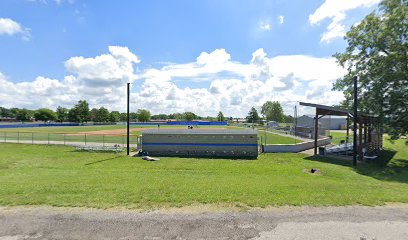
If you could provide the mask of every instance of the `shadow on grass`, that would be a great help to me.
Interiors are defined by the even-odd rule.
[[[122,157],[120,156],[116,156],[114,157],[108,158],[92,162],[84,164],[84,165],[88,166],[86,165],[91,165],[107,161],[116,159]]]
[[[395,181],[397,182],[408,183],[408,160],[400,159],[394,159],[394,157],[397,152],[392,150],[384,150],[379,153],[378,158],[370,162],[359,162],[355,170],[357,173],[375,178],[380,180],[389,181]],[[310,156],[303,159],[308,160],[338,165],[352,167],[352,159],[346,159],[334,158],[319,156]]]

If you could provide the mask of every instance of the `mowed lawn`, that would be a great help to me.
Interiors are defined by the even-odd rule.
[[[347,205],[351,204],[380,205],[389,202],[401,202],[408,203],[408,151],[403,141],[399,140],[393,145],[388,145],[389,149],[377,164],[361,164],[355,169],[351,167],[349,161],[335,160],[298,154],[263,154],[256,160],[201,159],[185,158],[164,158],[156,162],[146,162],[137,157],[127,157],[122,154],[75,152],[73,148],[65,146],[10,144],[0,143],[0,205],[44,205],[105,208],[116,207],[147,209],[166,207],[178,207],[195,204],[210,204],[220,206],[257,207],[288,205]],[[312,168],[318,168],[320,173],[313,175],[305,172]]]
[[[266,144],[293,144],[303,142],[303,141],[297,138],[297,139],[279,134],[277,134],[269,132],[265,132],[261,130],[259,130],[258,133],[258,139],[260,144],[264,143],[266,137]]]

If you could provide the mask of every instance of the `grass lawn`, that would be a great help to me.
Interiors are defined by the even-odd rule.
[[[148,209],[160,207],[189,205],[198,203],[215,205],[260,207],[286,205],[346,205],[350,204],[379,205],[388,202],[408,202],[408,155],[407,148],[400,139],[382,158],[381,162],[374,164],[360,164],[355,170],[350,166],[350,162],[317,157],[312,157],[301,154],[261,154],[257,160],[238,160],[175,158],[163,158],[157,162],[147,162],[137,158],[127,157],[121,154],[75,152],[72,147],[60,146],[13,144],[0,144],[0,205],[40,205],[93,207],[100,208],[119,207]],[[320,173],[316,175],[306,174],[303,169],[319,168]]]
[[[302,142],[302,140],[297,139],[290,137],[283,136],[281,135],[268,132],[266,132],[266,143],[269,144],[293,144]],[[261,143],[261,136],[262,138],[262,143],[265,142],[265,132],[261,130],[259,130],[258,132],[259,143]]]
[[[116,135],[111,135],[107,134],[104,136],[101,135],[87,134],[86,138],[84,134],[73,135],[71,134],[83,132],[105,130],[126,129],[126,126],[118,125],[100,125],[98,126],[81,126],[59,127],[44,127],[22,128],[10,128],[0,129],[0,142],[15,141],[19,140],[22,141],[46,141],[73,142],[90,142],[103,143],[101,142],[110,143],[124,144],[126,140],[126,134]],[[131,141],[134,142],[137,136],[141,135],[141,131],[131,131]],[[197,128],[229,128],[234,129],[237,127],[223,126],[201,126]],[[131,129],[148,128],[157,128],[156,124],[149,126],[131,126]],[[161,125],[160,128],[187,128],[187,126],[165,126]]]

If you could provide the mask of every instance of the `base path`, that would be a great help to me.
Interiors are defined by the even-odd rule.
[[[126,210],[104,210],[56,208],[41,207],[37,208],[0,208],[0,240],[11,239],[15,240],[26,239],[303,239],[354,239],[359,240],[408,239],[408,210],[407,206],[393,207],[354,207],[324,207],[320,208],[308,207],[286,207],[244,212],[236,212],[232,211],[198,212],[190,209],[186,211],[181,209],[156,211],[152,212],[141,212]]]

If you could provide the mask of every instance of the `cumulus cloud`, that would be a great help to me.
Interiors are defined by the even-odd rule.
[[[281,15],[279,17],[279,24],[283,24],[284,22],[284,17],[285,16]]]
[[[330,91],[333,81],[344,74],[344,70],[337,66],[333,58],[320,58],[302,55],[295,55],[268,57],[264,49],[259,49],[254,52],[251,59],[246,63],[233,61],[230,54],[224,49],[217,49],[211,52],[203,52],[192,62],[178,64],[169,62],[160,68],[149,68],[139,72],[135,72],[134,65],[140,62],[139,58],[126,47],[111,46],[108,53],[93,57],[72,57],[65,62],[66,69],[71,74],[60,80],[43,77],[38,77],[30,82],[13,83],[0,73],[0,98],[4,107],[23,107],[35,109],[42,107],[55,108],[59,105],[70,107],[80,99],[87,99],[93,108],[103,106],[111,110],[125,111],[126,96],[126,82],[140,81],[131,94],[131,109],[146,108],[155,113],[166,113],[191,111],[204,116],[210,115],[214,116],[220,109],[226,116],[245,116],[252,106],[259,107],[267,100],[280,101],[289,114],[296,101],[307,101],[328,104],[338,103],[341,99],[341,93],[334,93]],[[196,79],[203,79],[202,86],[193,88],[189,83]],[[182,85],[177,81],[181,76],[185,80]]]
[[[17,35],[17,34],[21,35],[22,39],[26,41],[30,40],[31,36],[30,33],[30,29],[28,28],[23,27],[21,24],[9,18],[0,18],[0,35]]]
[[[378,4],[381,0],[326,0],[314,13],[309,16],[309,23],[312,25],[320,24],[323,20],[328,19],[332,20],[328,26],[327,25],[326,31],[322,34],[321,38],[321,42],[330,42],[334,39],[343,37],[346,32],[346,26],[344,22],[348,11],[359,8],[368,8]]]

